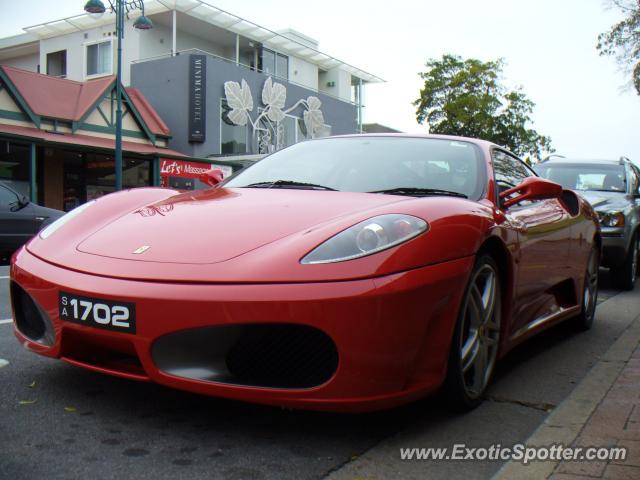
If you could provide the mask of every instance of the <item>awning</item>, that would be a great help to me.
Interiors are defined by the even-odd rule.
[[[29,127],[0,124],[0,133],[22,138],[27,141],[48,145],[65,146],[77,146],[90,147],[113,151],[115,150],[115,139],[103,138],[79,134],[64,134],[54,133]],[[123,141],[122,145],[123,151],[141,155],[190,158],[182,153],[167,148],[157,147],[152,145],[127,141]]]

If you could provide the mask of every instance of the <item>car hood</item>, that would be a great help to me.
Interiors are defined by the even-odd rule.
[[[181,194],[171,189],[141,188],[109,194],[101,198],[46,239],[37,236],[26,246],[29,252],[50,264],[84,273],[128,280],[211,283],[272,283],[325,281],[373,278],[474,255],[493,223],[493,203],[486,201],[476,202],[460,198],[444,197],[421,198],[392,195],[328,191],[246,188],[229,189],[221,188]],[[402,213],[423,218],[430,225],[426,232],[405,243],[375,254],[344,262],[310,265],[301,264],[299,260],[316,247],[339,232],[367,218],[390,213]]]
[[[620,192],[590,191],[576,191],[591,204],[596,211],[602,211],[606,212],[615,210],[620,211],[624,210],[629,203],[624,193]]]
[[[403,200],[396,196],[281,189],[266,192],[262,189],[245,188],[229,189],[220,188],[180,194],[130,211],[106,224],[77,244],[77,250],[84,253],[120,259],[153,262],[191,264],[209,264],[223,262],[251,251],[282,238],[343,216]]]

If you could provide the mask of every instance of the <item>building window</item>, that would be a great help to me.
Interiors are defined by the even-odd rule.
[[[50,76],[60,77],[65,78],[67,74],[67,67],[66,63],[67,58],[67,54],[66,50],[60,50],[62,51],[52,52],[47,54],[46,59],[46,74]]]
[[[273,51],[267,48],[262,48],[261,55],[259,59],[259,70],[268,75],[273,75],[284,79],[288,79],[288,58],[287,56]]]
[[[30,192],[30,155],[29,146],[4,141],[0,141],[0,180],[22,194],[29,196]]]
[[[288,59],[287,55],[277,54],[276,61],[276,76],[288,80]]]
[[[112,73],[112,43],[109,39],[108,41],[86,45],[86,77],[90,76],[110,74]]]
[[[221,99],[221,115],[220,146],[220,153],[225,154],[231,154],[248,153],[249,125],[240,126],[233,124],[227,115],[229,111],[229,108],[225,99]]]
[[[261,55],[259,61],[259,70],[264,73],[268,75],[275,75],[275,52],[266,48],[262,48]]]

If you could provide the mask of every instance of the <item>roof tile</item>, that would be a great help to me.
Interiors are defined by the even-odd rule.
[[[40,116],[70,121],[80,121],[88,111],[115,82],[116,77],[112,75],[89,80],[82,82],[59,78],[29,71],[6,65],[0,65],[0,67],[8,77],[33,112]],[[170,130],[141,92],[133,88],[126,88],[127,93],[151,133],[155,135],[170,136]]]

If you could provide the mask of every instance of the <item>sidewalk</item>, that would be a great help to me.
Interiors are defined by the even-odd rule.
[[[600,462],[563,462],[558,465],[552,478],[559,480],[571,480],[596,478],[615,479],[640,479],[640,347],[638,347],[606,395],[588,420],[574,443],[581,446],[618,446],[628,448],[626,461]]]
[[[591,480],[595,478],[640,480],[640,317],[634,321],[565,401],[547,419],[525,443],[529,446],[538,446],[559,444],[586,447],[627,447],[627,457],[624,461],[540,462],[525,465],[515,462],[508,463],[494,476],[494,480],[528,479],[579,480]]]

